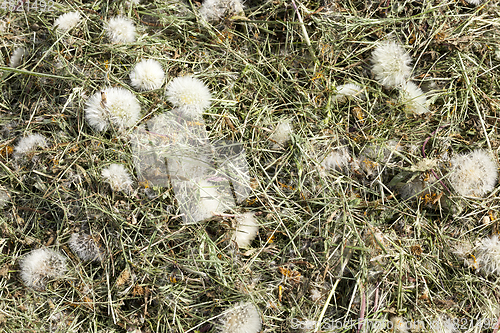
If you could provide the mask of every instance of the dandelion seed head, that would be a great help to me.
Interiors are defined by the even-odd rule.
[[[23,47],[17,47],[13,52],[10,58],[10,61],[9,66],[12,68],[16,68],[20,66],[22,62],[22,60],[26,52],[25,48]]]
[[[0,33],[3,33],[7,31],[7,22],[3,20],[0,20]]]
[[[97,92],[86,101],[85,115],[86,119],[91,127],[98,131],[102,131],[107,129],[111,122],[119,131],[121,131],[136,124],[140,117],[141,108],[139,103],[133,93],[123,88],[115,87],[111,87]]]
[[[139,5],[141,1],[142,0],[127,0],[125,3],[126,6],[129,7],[133,5]]]
[[[73,233],[70,238],[69,242],[69,246],[74,253],[78,255],[83,261],[97,261],[101,262],[104,257],[104,253],[96,240],[90,235],[85,234],[81,233]]]
[[[334,98],[336,100],[341,103],[346,101],[347,99],[351,98],[360,100],[364,100],[366,98],[363,94],[363,88],[356,84],[349,83],[349,84],[340,85],[336,87],[336,91],[337,93]]]
[[[39,290],[43,290],[49,279],[62,277],[66,271],[66,258],[56,251],[45,248],[41,248],[32,251],[21,259],[20,263],[21,277],[26,286]]]
[[[428,105],[429,104],[424,93],[417,85],[412,82],[406,82],[400,85],[400,101],[404,104],[406,109],[411,113],[419,115],[429,112]]]
[[[493,236],[482,239],[478,242],[474,252],[477,262],[477,269],[482,271],[489,275],[490,274],[495,274],[500,275],[500,240],[498,235],[493,235]]]
[[[470,153],[456,156],[451,159],[451,168],[449,177],[449,181],[455,190],[462,196],[471,196],[482,197],[493,190],[497,182],[497,178],[498,170],[495,162],[485,150],[476,150]]]
[[[386,41],[378,45],[373,52],[372,57],[373,66],[372,71],[375,77],[381,84],[387,88],[393,88],[404,83],[410,76],[412,69],[410,66],[411,58],[400,45],[393,41]]]
[[[153,90],[160,88],[163,84],[165,74],[161,65],[158,61],[151,59],[143,60],[136,64],[130,74],[131,83],[134,88],[142,91]]]
[[[111,164],[110,166],[102,170],[102,176],[105,182],[107,182],[111,187],[113,191],[123,191],[128,192],[132,186],[133,182],[129,173],[123,165],[119,164]]]
[[[434,319],[433,328],[432,333],[449,333],[460,332],[456,329],[458,328],[457,322],[457,318],[453,319],[449,317],[444,315],[441,315],[435,318]]]
[[[37,148],[45,148],[48,146],[46,138],[40,134],[31,134],[21,139],[16,145],[14,149],[14,156],[19,157],[33,151]]]
[[[289,119],[279,122],[275,129],[273,133],[271,134],[270,139],[274,141],[278,144],[282,146],[288,141],[289,141],[293,132],[293,128],[290,119]]]
[[[311,289],[310,292],[310,297],[313,302],[315,302],[321,299],[322,297],[322,293],[317,289]]]
[[[166,94],[169,101],[178,108],[181,113],[187,117],[193,118],[201,115],[203,111],[210,107],[211,101],[211,95],[210,91],[202,81],[191,76],[181,76],[173,79],[168,85]]]
[[[480,0],[464,0],[468,3],[471,4],[476,5],[476,6],[481,4],[484,1]]]
[[[207,21],[215,21],[223,19],[225,16],[237,14],[243,11],[243,5],[241,0],[205,0],[200,8],[199,12],[202,18]]]
[[[64,32],[68,31],[76,26],[77,26],[81,19],[81,13],[77,11],[73,11],[75,12],[71,12],[60,15],[56,20],[55,19],[54,25],[58,31]]]
[[[340,171],[345,170],[348,166],[351,158],[346,148],[342,147],[335,149],[326,156],[321,163],[321,166],[327,171],[332,170],[336,170]]]
[[[396,333],[404,333],[408,332],[408,328],[405,319],[402,317],[396,316],[392,316],[390,320],[392,323],[393,332]]]
[[[198,181],[199,193],[199,200],[198,204],[196,217],[196,221],[200,221],[212,217],[214,212],[219,212],[225,210],[220,194],[218,193],[217,186],[205,180]]]
[[[228,310],[225,315],[223,321],[223,326],[220,332],[223,333],[258,333],[261,329],[261,320],[260,315],[256,307],[252,303],[249,302],[245,303],[241,303]]]
[[[131,43],[135,41],[136,32],[135,27],[133,21],[129,19],[124,17],[119,16],[117,17],[110,18],[105,27],[108,36],[112,43]]]
[[[232,240],[236,242],[239,248],[246,248],[250,247],[252,241],[254,240],[258,233],[259,225],[253,213],[248,212],[236,217],[236,225]]]

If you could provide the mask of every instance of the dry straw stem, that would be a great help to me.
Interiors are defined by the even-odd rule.
[[[389,315],[428,322],[444,313],[454,318],[497,318],[497,279],[468,266],[454,254],[451,245],[462,240],[474,244],[495,234],[500,204],[497,186],[483,198],[450,195],[435,178],[439,178],[451,190],[447,173],[451,156],[482,148],[498,158],[499,59],[498,6],[493,0],[476,7],[457,1],[295,1],[297,12],[291,2],[246,0],[243,16],[202,23],[197,1],[150,0],[128,6],[122,1],[75,1],[58,1],[53,11],[0,12],[1,20],[8,22],[0,35],[0,182],[11,197],[0,213],[0,289],[0,325],[7,332],[34,331],[68,331],[215,332],[220,329],[219,318],[236,303],[252,301],[262,318],[262,332],[293,332],[291,318],[321,322],[359,318],[389,320]],[[168,184],[169,176],[158,164],[148,169],[158,182],[142,178],[135,166],[129,135],[138,129],[134,123],[125,133],[93,131],[84,118],[85,101],[102,87],[129,87],[131,70],[140,59],[157,59],[168,78],[161,88],[150,91],[131,91],[142,108],[137,127],[174,107],[164,94],[170,79],[191,74],[209,87],[212,97],[202,116],[211,140],[243,143],[251,178],[250,196],[235,208],[194,225],[183,225],[177,196]],[[380,40],[397,40],[413,59],[411,79],[429,97],[429,112],[421,115],[406,114],[397,90],[383,88],[371,75],[371,54]],[[49,282],[45,291],[29,290],[20,282],[17,260],[35,248],[58,247],[68,259],[65,277]],[[232,220],[225,216],[253,212],[259,221],[259,232],[249,248],[237,248],[232,241]],[[95,235],[106,254],[101,262],[79,261],[67,244],[73,232]],[[106,19],[121,15],[135,22],[137,41],[123,44],[110,44],[103,28]],[[134,181],[130,194],[113,190],[100,178],[103,167],[122,163]],[[11,153],[19,139],[33,132],[46,136],[49,146],[29,152],[27,158],[15,159]],[[52,27],[59,15],[76,10],[82,14],[82,23],[62,35]],[[269,139],[277,123],[290,118],[294,135],[280,148]],[[359,85],[365,97],[335,101],[335,87],[352,81]],[[323,158],[340,147],[349,152],[341,169],[321,170]],[[378,154],[360,161],[363,150],[370,147],[382,152],[392,139],[402,146],[389,160]],[[28,53],[19,68],[8,68],[10,53],[22,44]],[[416,179],[427,187],[403,200],[397,190]],[[367,241],[366,231],[371,227],[383,233],[381,244]],[[437,177],[423,167],[421,149],[428,137],[425,152]],[[125,269],[131,274],[125,282],[117,283]],[[154,155],[159,164],[165,157]],[[320,298],[311,300],[312,290]]]

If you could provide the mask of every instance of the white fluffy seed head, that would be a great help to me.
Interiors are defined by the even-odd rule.
[[[104,180],[111,186],[112,190],[117,191],[122,191],[129,192],[133,183],[130,175],[124,166],[120,164],[111,164],[109,167],[102,170],[102,176]]]
[[[493,190],[497,182],[497,176],[498,172],[497,165],[493,159],[485,150],[476,150],[470,153],[456,156],[451,159],[451,168],[449,177],[449,181],[455,190],[462,196],[471,196],[482,197]]]
[[[278,144],[280,145],[284,145],[287,141],[289,141],[293,132],[293,128],[290,119],[289,119],[279,122],[275,129],[273,133],[271,134],[270,139],[274,141]]]
[[[3,33],[7,31],[8,26],[6,21],[2,20],[0,20],[0,33]]]
[[[25,48],[23,47],[17,47],[13,52],[10,58],[10,62],[9,65],[11,68],[15,68],[19,66],[22,62],[22,60],[26,52]]]
[[[48,147],[46,138],[40,134],[31,134],[21,139],[16,145],[14,149],[14,156],[19,157],[33,151],[37,148],[44,148]]]
[[[328,154],[321,163],[321,165],[326,171],[333,170],[340,170],[338,171],[345,170],[348,166],[351,158],[346,148],[341,147],[336,149]]]
[[[459,318],[451,318],[445,315],[440,315],[440,316],[433,318],[433,328],[432,333],[450,333],[461,332],[458,330],[457,319]]]
[[[484,1],[480,0],[465,0],[467,3],[475,5],[479,5]]]
[[[390,320],[392,323],[392,328],[394,333],[404,333],[408,332],[408,328],[406,322],[406,320],[402,317],[397,316],[393,316]]]
[[[424,93],[415,83],[411,82],[406,82],[400,85],[400,97],[401,103],[405,104],[405,109],[411,113],[419,115],[429,112],[428,105],[429,104]]]
[[[173,79],[168,85],[166,94],[168,99],[174,106],[178,107],[179,110],[185,117],[192,118],[201,116],[202,112],[210,107],[211,101],[211,93],[207,86],[200,80],[191,76],[181,76]]]
[[[317,289],[314,288],[310,290],[310,297],[313,302],[315,302],[321,299],[322,297],[322,293]]]
[[[107,129],[110,123],[116,126],[117,130],[121,131],[136,124],[140,117],[141,108],[139,103],[133,93],[123,88],[115,87],[111,87],[97,92],[87,100],[85,111],[85,116],[90,126],[98,131],[102,131]]]
[[[236,217],[236,225],[232,240],[236,242],[239,248],[246,248],[250,247],[252,241],[254,240],[258,233],[259,225],[253,213],[248,212]]]
[[[110,19],[107,23],[105,28],[109,38],[112,43],[131,43],[135,41],[136,34],[135,27],[133,21],[129,19],[124,17],[118,16],[119,17],[114,17]]]
[[[199,191],[199,200],[197,208],[197,213],[195,219],[198,221],[206,219],[212,217],[214,212],[221,212],[225,210],[224,204],[220,194],[218,193],[217,186],[205,180],[198,181]]]
[[[83,261],[97,261],[101,262],[104,257],[104,252],[101,248],[98,241],[90,235],[85,234],[81,233],[73,233],[69,241],[69,246],[74,253],[78,255]]]
[[[477,269],[482,271],[489,275],[490,274],[495,274],[500,275],[500,240],[498,236],[499,235],[495,235],[478,241],[475,251],[475,257],[477,261]]]
[[[205,0],[200,8],[199,12],[202,18],[207,21],[216,21],[222,19],[226,16],[230,15],[234,15],[243,12],[243,5],[241,0]]]
[[[151,59],[143,60],[136,64],[130,74],[130,78],[132,86],[136,89],[144,91],[158,89],[163,85],[165,74],[161,65],[158,61]]]
[[[41,248],[32,251],[21,259],[20,263],[21,277],[26,286],[39,290],[43,290],[49,279],[62,277],[66,271],[66,258],[58,252],[45,248]]]
[[[77,26],[81,19],[81,13],[77,11],[73,12],[66,13],[61,15],[55,20],[54,25],[58,31],[64,32],[68,31],[76,26]]]
[[[363,88],[356,84],[349,83],[349,84],[340,85],[336,87],[337,94],[335,95],[334,99],[338,101],[339,102],[343,102],[350,98],[359,100],[363,100],[366,98],[363,94]]]
[[[379,44],[372,53],[372,60],[373,64],[372,71],[375,77],[381,84],[387,88],[393,88],[404,83],[410,76],[412,69],[410,66],[411,58],[400,45],[393,41],[387,41]]]
[[[142,0],[127,0],[125,3],[126,6],[129,7],[133,5],[139,5],[141,1]]]
[[[223,333],[258,333],[261,329],[261,320],[260,315],[256,307],[252,303],[248,302],[244,303],[241,303],[228,310],[225,315],[223,321],[223,326],[220,332]]]

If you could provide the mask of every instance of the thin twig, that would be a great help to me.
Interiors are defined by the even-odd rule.
[[[363,287],[362,284],[360,288],[361,298],[361,305],[357,332],[359,333],[361,330],[363,326],[364,316],[365,316],[366,302],[366,295]]]

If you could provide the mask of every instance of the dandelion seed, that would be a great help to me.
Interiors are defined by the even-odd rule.
[[[113,191],[122,191],[129,192],[133,183],[132,179],[131,179],[130,175],[124,166],[120,164],[111,164],[109,167],[102,170],[102,176],[104,180],[110,185]]]
[[[322,293],[317,289],[311,289],[310,292],[310,297],[313,302],[315,302],[321,299],[322,297]]]
[[[42,248],[32,251],[20,260],[21,278],[26,286],[39,290],[43,290],[49,279],[62,277],[66,271],[66,258],[56,251],[45,248]]]
[[[411,58],[400,45],[393,41],[385,42],[378,45],[373,52],[373,58],[372,60],[373,64],[372,71],[378,81],[387,88],[393,88],[405,83],[410,76],[412,69],[410,66]]]
[[[483,239],[478,242],[474,252],[475,252],[475,257],[477,261],[477,269],[483,271],[487,274],[500,274],[500,240],[498,235],[494,235]]]
[[[464,155],[455,156],[451,160],[451,168],[449,177],[449,181],[455,190],[462,196],[471,196],[482,197],[493,190],[497,182],[497,166],[495,162],[485,150],[476,150],[472,152]]]
[[[139,5],[141,1],[142,0],[129,0],[125,2],[125,4],[127,7],[131,7],[133,5]]]
[[[69,246],[74,253],[78,255],[83,261],[102,261],[104,257],[104,254],[98,243],[92,236],[81,233],[73,233],[69,241]]]
[[[288,120],[281,121],[276,127],[273,133],[271,134],[270,139],[274,141],[279,145],[283,146],[287,141],[289,141],[293,132],[293,128],[291,124],[291,119],[286,119]]]
[[[22,60],[26,52],[25,48],[23,47],[17,47],[13,52],[10,59],[10,64],[8,65],[12,68],[16,68],[20,66],[22,62]]]
[[[86,101],[85,116],[90,125],[91,126],[98,131],[106,130],[109,124],[110,123],[114,124],[120,132],[121,131],[136,124],[140,117],[141,107],[133,93],[123,88],[111,87],[97,92]]]
[[[107,34],[110,39],[112,43],[131,43],[135,41],[136,32],[135,27],[133,21],[129,19],[124,17],[119,16],[110,19],[107,23],[105,29],[106,27]]]
[[[363,94],[363,88],[356,84],[348,83],[350,84],[346,84],[342,85],[336,87],[336,90],[337,94],[335,95],[334,100],[336,100],[341,103],[346,101],[347,99],[351,98],[360,100],[364,100],[365,96]]]
[[[3,21],[4,20],[0,20],[0,33],[5,33],[7,30],[7,22]]]
[[[235,306],[227,311],[223,320],[223,325],[221,333],[258,333],[261,329],[261,320],[260,315],[256,307],[252,303],[248,302],[246,303],[241,303]]]
[[[236,242],[239,248],[246,248],[250,247],[252,241],[254,240],[258,233],[259,225],[253,213],[248,212],[236,217],[236,225],[232,240]]]
[[[428,102],[425,95],[421,89],[417,85],[412,82],[404,82],[400,87],[400,98],[401,102],[405,105],[406,110],[414,114],[420,115],[429,112],[428,106]]]
[[[163,69],[160,63],[152,59],[144,60],[136,64],[134,68],[130,74],[131,83],[134,88],[145,91],[157,89],[161,87],[163,83],[165,76]]]
[[[341,147],[336,149],[328,154],[321,163],[321,165],[326,171],[333,170],[337,170],[341,171],[347,168],[351,159],[351,158],[346,148]]]
[[[64,32],[68,31],[76,26],[77,26],[81,19],[81,13],[76,11],[75,12],[71,12],[61,15],[55,20],[54,25],[56,29],[62,32]]]
[[[216,186],[205,180],[198,181],[199,191],[199,195],[200,197],[197,208],[196,220],[199,221],[212,217],[214,212],[217,212],[225,210]]]
[[[464,0],[468,3],[471,4],[476,5],[476,6],[481,4],[484,1],[480,0]]]
[[[207,21],[216,21],[224,18],[225,16],[230,15],[238,14],[243,12],[243,3],[239,0],[205,0],[199,11],[202,18]]]
[[[440,315],[440,316],[434,318],[433,327],[432,333],[450,333],[459,332],[457,323],[458,323],[457,317],[453,319],[449,317],[444,315]]]
[[[396,333],[404,333],[408,332],[408,326],[404,318],[402,317],[397,316],[393,316],[390,320],[392,323],[393,332]]]
[[[191,76],[176,77],[167,85],[167,98],[174,106],[178,107],[180,112],[188,118],[192,118],[201,116],[202,112],[211,106],[211,95],[210,91],[201,80],[198,79]]]
[[[452,252],[456,255],[458,259],[463,260],[464,266],[467,267],[471,267],[476,269],[478,268],[477,261],[477,260],[473,254],[472,256],[473,250],[473,245],[469,242],[465,241],[461,241],[456,243],[452,245]]]
[[[14,156],[19,157],[33,151],[37,148],[44,148],[48,147],[46,138],[40,134],[31,134],[21,139],[17,144],[14,149]]]

